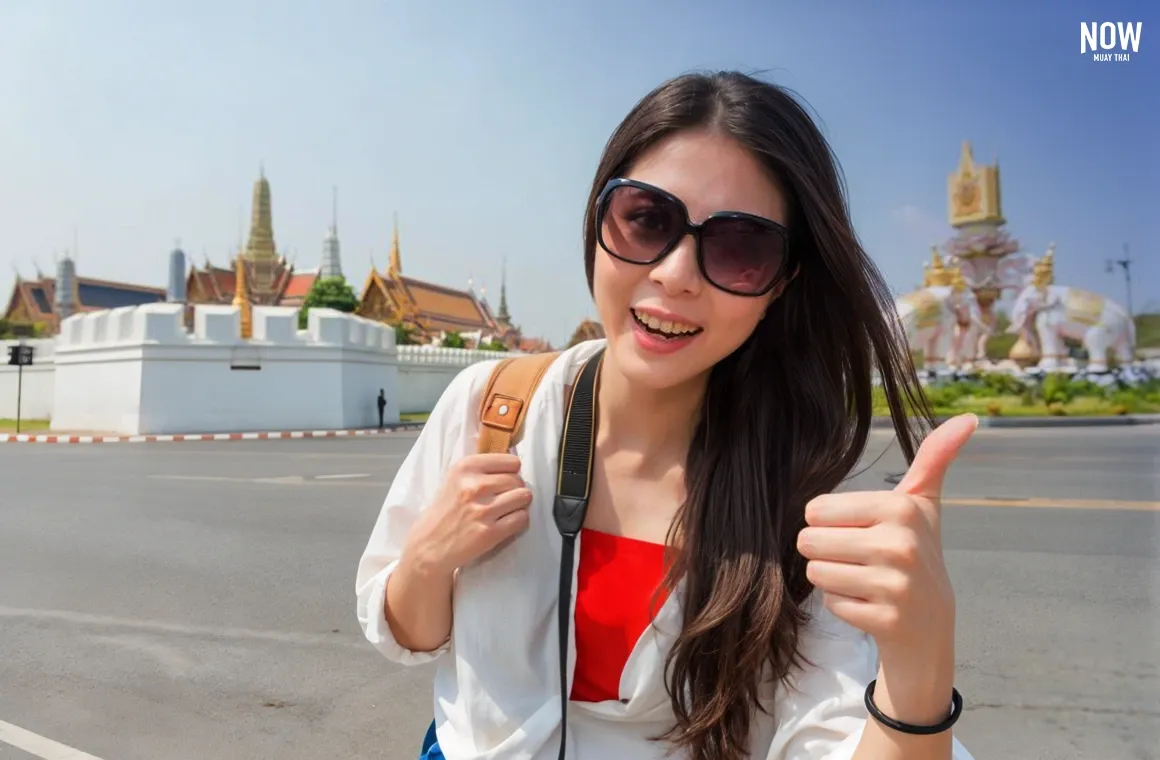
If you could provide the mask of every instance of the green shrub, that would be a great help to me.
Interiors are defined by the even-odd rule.
[[[1070,379],[1065,375],[1053,372],[1045,377],[1042,385],[1041,396],[1049,408],[1055,405],[1065,404],[1072,399],[1074,395],[1071,388]]]

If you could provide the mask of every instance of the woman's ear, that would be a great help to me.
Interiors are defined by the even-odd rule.
[[[769,305],[782,296],[789,285],[800,274],[800,264],[795,264],[793,269],[789,276],[783,279],[773,290],[766,308],[768,310]]]

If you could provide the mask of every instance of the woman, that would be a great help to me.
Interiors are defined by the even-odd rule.
[[[596,173],[583,230],[587,279],[608,339],[579,344],[554,360],[530,404],[523,437],[512,454],[475,454],[479,403],[495,362],[472,365],[451,382],[394,481],[357,572],[358,612],[367,637],[388,658],[407,665],[437,660],[432,757],[549,759],[561,752],[561,682],[555,617],[561,542],[551,517],[566,392],[588,359],[600,359],[591,497],[579,542],[572,635],[568,639],[566,757],[587,760],[677,757],[698,760],[898,760],[970,758],[946,728],[962,709],[954,688],[954,599],[940,553],[938,502],[943,474],[978,422],[973,417],[955,418],[930,435],[917,455],[906,412],[918,409],[929,419],[884,283],[855,237],[828,145],[801,106],[779,88],[736,73],[677,77],[643,98],[612,135]],[[878,367],[901,446],[913,465],[895,492],[834,494],[860,458],[870,428],[872,372]]]

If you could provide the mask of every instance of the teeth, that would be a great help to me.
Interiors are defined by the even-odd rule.
[[[695,326],[677,322],[665,320],[660,320],[653,316],[633,310],[633,314],[637,320],[651,329],[660,332],[670,335],[680,335],[697,332],[700,328]]]

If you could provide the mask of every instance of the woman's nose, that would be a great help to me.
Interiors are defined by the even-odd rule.
[[[664,289],[667,294],[676,296],[683,294],[694,295],[698,293],[703,284],[699,266],[697,262],[696,241],[692,235],[686,234],[674,250],[651,268],[650,279]]]

